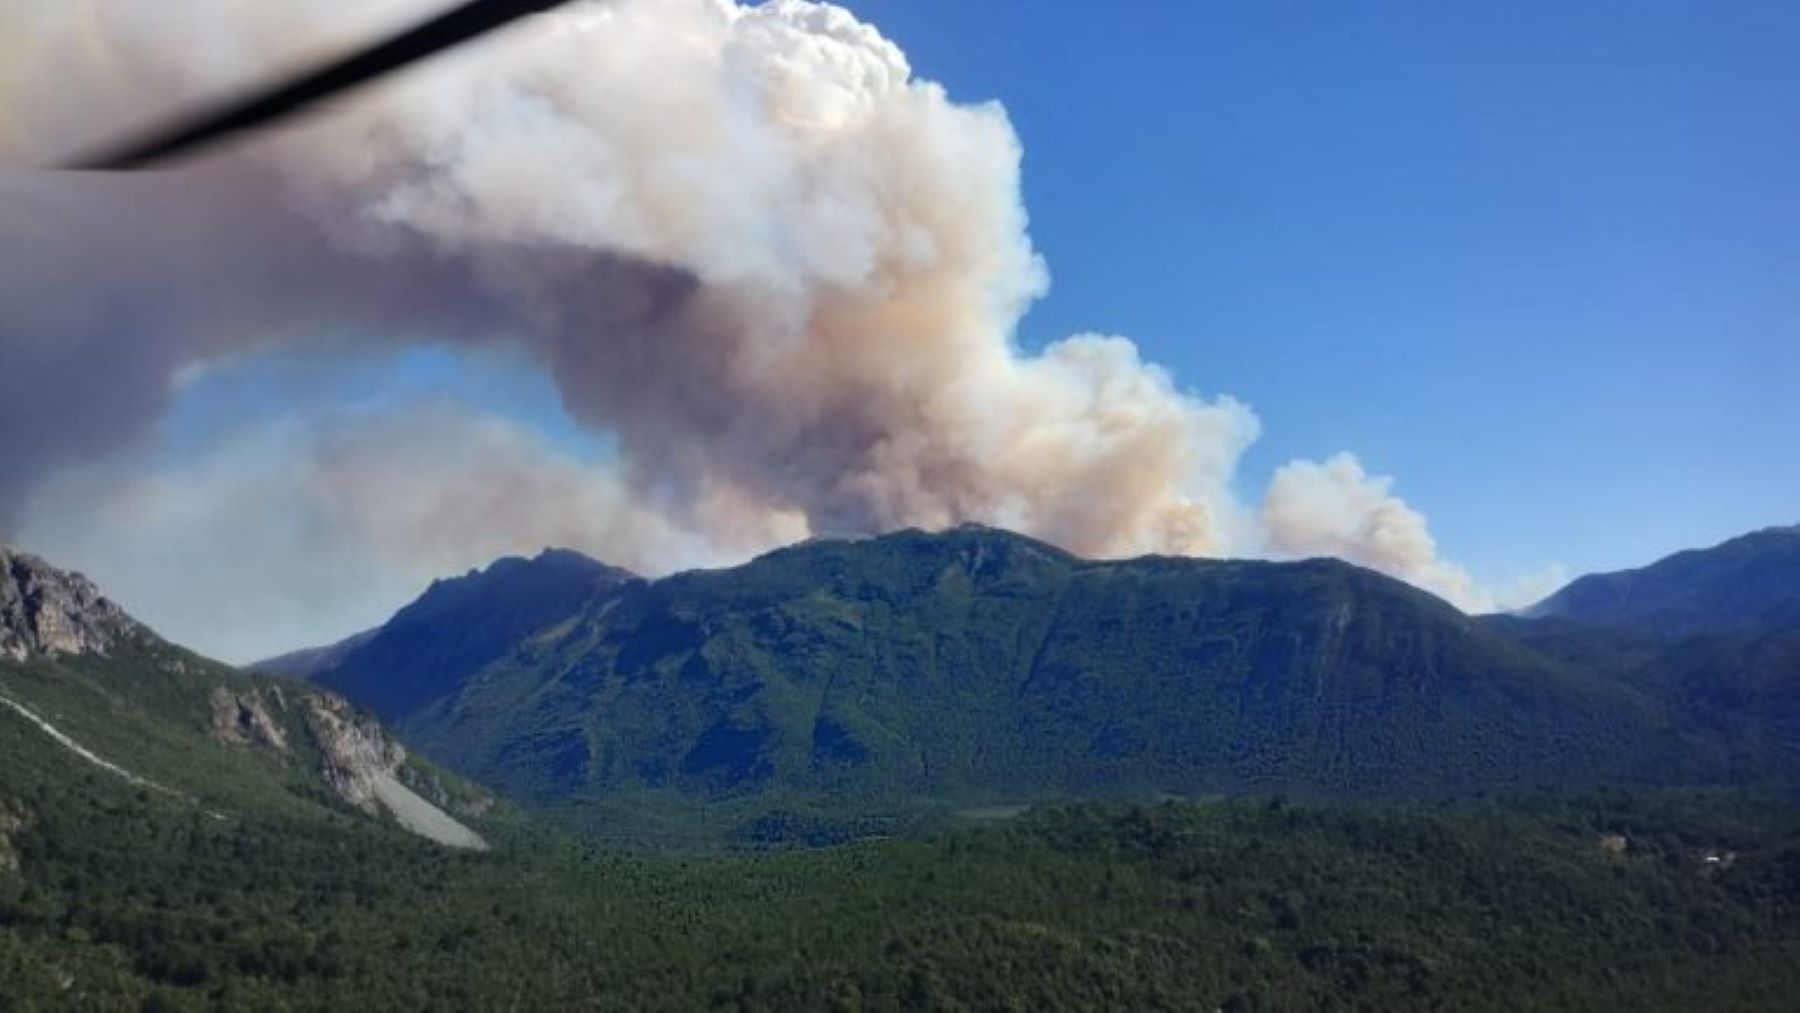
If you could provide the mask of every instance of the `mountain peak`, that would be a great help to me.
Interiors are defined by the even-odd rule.
[[[580,574],[627,579],[637,576],[629,571],[596,560],[576,550],[562,547],[545,547],[534,556],[510,555],[499,557],[484,567],[473,567],[460,577],[439,578],[432,585],[453,585],[471,581],[506,577],[526,573],[547,573]]]
[[[548,547],[534,557],[507,556],[463,576],[434,581],[422,595],[398,611],[385,625],[323,651],[323,659],[300,653],[299,669],[323,684],[353,696],[386,718],[397,719],[441,696],[459,673],[488,664],[514,647],[522,636],[574,615],[588,600],[639,580],[636,575],[569,549]],[[295,667],[292,655],[263,664],[273,670]]]
[[[932,531],[916,527],[901,528],[877,534],[848,536],[814,536],[795,543],[770,550],[758,559],[828,554],[844,551],[861,553],[868,552],[918,551],[950,554],[983,548],[1016,550],[1047,558],[1076,562],[1079,558],[1051,544],[1021,533],[976,522],[965,522]]]
[[[1739,535],[1709,548],[1680,551],[1642,568],[1583,576],[1522,613],[1528,618],[1559,617],[1674,633],[1724,629],[1754,623],[1800,608],[1800,526],[1776,526]]]
[[[54,567],[39,557],[0,545],[0,658],[21,662],[29,657],[103,653],[122,638],[142,628],[83,575]]]
[[[1753,531],[1722,544],[1730,544],[1734,542],[1748,541],[1765,544],[1800,543],[1800,524],[1772,526]]]

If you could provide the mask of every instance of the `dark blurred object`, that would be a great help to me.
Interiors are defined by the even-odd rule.
[[[113,171],[140,169],[198,149],[239,132],[263,126],[331,96],[353,88],[529,15],[566,4],[569,0],[473,0],[372,47],[292,81],[253,94],[241,100],[95,154],[71,160],[66,169]]]

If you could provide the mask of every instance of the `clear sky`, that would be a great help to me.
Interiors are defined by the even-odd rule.
[[[1127,334],[1189,386],[1247,399],[1265,425],[1239,479],[1251,490],[1285,459],[1350,448],[1428,515],[1445,550],[1492,579],[1552,559],[1579,571],[1632,565],[1758,526],[1800,521],[1800,3],[1770,2],[1291,3],[860,0],[851,6],[905,49],[917,73],[942,81],[957,98],[1002,100],[1025,144],[1025,189],[1035,240],[1051,266],[1052,290],[1024,323],[1027,344],[1090,328]]]

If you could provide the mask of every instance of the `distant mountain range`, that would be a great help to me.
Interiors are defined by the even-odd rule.
[[[865,540],[808,542],[726,570],[690,572],[651,582],[563,550],[437,583],[386,625],[334,650],[310,676],[374,710],[429,756],[513,797],[607,829],[640,825],[717,833],[858,832],[922,807],[1067,797],[1285,791],[1297,794],[1440,797],[1486,790],[1613,783],[1793,783],[1800,768],[1800,731],[1794,725],[1800,670],[1785,609],[1800,571],[1792,528],[1762,533],[1627,574],[1580,580],[1520,618],[1473,619],[1404,583],[1337,561],[1282,563],[1161,558],[1095,563],[1005,531],[968,526],[936,535],[910,531]],[[1588,589],[1623,584],[1636,590],[1609,596]]]
[[[1724,769],[1726,780],[1748,783],[1800,780],[1800,527],[1776,527],[1750,533],[1708,549],[1683,551],[1641,569],[1582,577],[1519,616],[1488,618],[1491,627],[1569,668],[1629,686],[1657,700],[1685,744],[1687,758],[1701,769]]]
[[[1561,618],[1662,634],[1677,634],[1761,629],[1776,625],[1800,625],[1800,526],[1773,527],[1737,537],[1712,548],[1679,552],[1644,568],[1583,576],[1523,613],[1532,618]]]
[[[25,554],[0,553],[0,721],[40,721],[123,770],[200,800],[234,784],[236,796],[310,798],[391,818],[395,783],[448,815],[492,790],[590,829],[635,840],[832,840],[882,831],[929,812],[1059,799],[1287,792],[1296,796],[1446,798],[1481,792],[1610,785],[1800,786],[1800,529],[1770,529],[1628,572],[1584,577],[1522,615],[1472,618],[1404,583],[1331,559],[1284,563],[1163,558],[1091,562],[1014,533],[972,526],[931,534],[911,530],[863,540],[811,540],[736,567],[647,580],[562,549],[437,582],[385,624],[334,645],[273,659],[249,676],[163,643],[84,580]]]

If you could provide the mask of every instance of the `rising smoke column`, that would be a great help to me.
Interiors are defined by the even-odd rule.
[[[1368,475],[1359,460],[1349,453],[1339,453],[1322,463],[1298,459],[1276,470],[1264,499],[1262,514],[1268,551],[1287,556],[1333,556],[1400,576],[1465,608],[1478,611],[1492,611],[1496,603],[1463,568],[1440,557],[1425,516],[1391,493],[1392,478]]]
[[[1385,527],[1303,519],[1328,498],[1291,495],[1320,464],[1284,472],[1261,515],[1240,505],[1230,481],[1259,424],[1245,405],[1184,390],[1124,338],[1079,334],[1032,354],[1015,346],[1015,326],[1048,277],[1027,236],[1018,140],[999,104],[957,105],[937,84],[915,78],[898,48],[838,7],[792,0],[745,8],[727,0],[618,0],[566,7],[347,101],[330,115],[156,184],[116,183],[76,198],[66,182],[7,173],[0,186],[57,206],[61,226],[23,245],[19,223],[0,218],[0,256],[36,259],[41,276],[81,278],[105,312],[70,311],[86,298],[10,282],[0,302],[0,346],[23,414],[50,396],[89,407],[82,432],[29,449],[0,450],[0,518],[48,473],[142,430],[182,368],[247,350],[351,334],[368,341],[449,340],[521,344],[548,365],[573,416],[618,438],[620,476],[634,503],[735,551],[802,534],[847,534],[975,520],[1020,529],[1089,555],[1336,552],[1453,594],[1434,552],[1388,552]],[[310,0],[253,6],[231,1],[0,0],[0,57],[5,149],[44,162],[177,103],[215,94],[433,11],[436,0]],[[127,333],[137,345],[115,380],[109,353]]]

